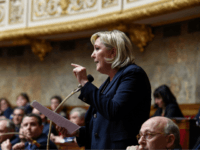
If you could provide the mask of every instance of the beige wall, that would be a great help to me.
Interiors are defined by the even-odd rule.
[[[73,62],[85,66],[87,69],[87,73],[91,74],[95,77],[94,84],[99,87],[106,78],[106,76],[98,73],[95,68],[95,65],[90,57],[93,50],[93,48],[88,39],[80,39],[75,41],[75,49],[64,51],[60,49],[59,43],[53,43],[53,51],[47,56],[43,62],[40,62],[38,58],[31,51],[29,47],[27,47],[23,56],[9,57],[4,54],[0,59],[0,97],[7,97],[13,105],[16,105],[16,96],[21,92],[27,92],[31,100],[36,100],[40,102],[44,105],[50,105],[50,97],[56,94],[65,97],[75,88],[76,88],[78,84],[72,72],[73,67],[69,64]],[[167,84],[171,88],[179,103],[200,103],[200,95],[198,91],[200,92],[200,79],[198,78],[200,75],[200,53],[199,49],[200,45],[200,32],[188,33],[187,30],[187,23],[182,23],[182,28],[181,35],[179,36],[164,38],[163,35],[163,27],[159,27],[155,28],[155,37],[151,43],[146,47],[144,52],[139,52],[139,49],[135,47],[136,57],[136,63],[144,69],[149,77],[152,87],[152,91],[161,84]],[[79,94],[75,94],[65,103],[68,105],[84,105],[84,103],[77,99]],[[6,48],[3,48],[3,52],[6,53]]]

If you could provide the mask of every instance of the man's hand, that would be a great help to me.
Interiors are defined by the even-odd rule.
[[[131,146],[129,146],[125,149],[128,150],[139,150],[139,146],[137,145],[133,146],[135,145]]]
[[[12,146],[9,139],[7,139],[7,140],[1,143],[1,149],[4,150],[11,150],[12,148]]]
[[[21,142],[16,144],[11,148],[14,150],[24,149],[25,147],[25,143]]]

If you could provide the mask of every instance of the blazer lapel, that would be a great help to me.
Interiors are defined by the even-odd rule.
[[[123,68],[122,68],[117,72],[112,80],[108,85],[104,91],[103,94],[106,94],[115,82],[121,75],[122,74],[125,67]],[[107,80],[111,78],[108,78],[106,81],[107,81]],[[105,85],[106,82],[103,84]]]

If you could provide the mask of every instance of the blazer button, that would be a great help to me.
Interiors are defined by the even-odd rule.
[[[98,137],[98,135],[99,134],[95,133],[95,137]]]
[[[94,118],[97,118],[97,114],[94,114]]]

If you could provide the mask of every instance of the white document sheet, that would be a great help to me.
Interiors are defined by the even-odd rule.
[[[31,103],[31,107],[32,106],[35,108],[43,114],[53,122],[59,126],[62,127],[66,128],[70,134],[71,134],[80,128],[81,127],[73,123],[67,119],[60,115],[45,107],[39,103],[35,100]]]

